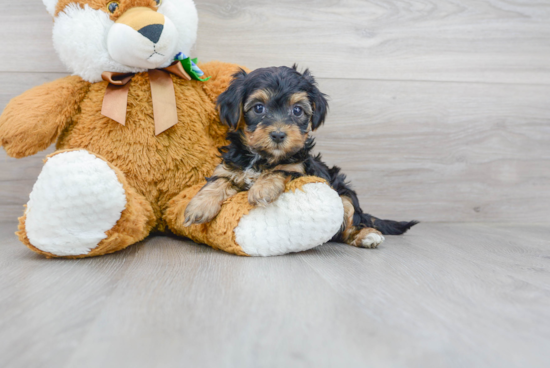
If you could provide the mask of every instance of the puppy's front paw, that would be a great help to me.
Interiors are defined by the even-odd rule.
[[[254,206],[259,206],[264,207],[273,202],[283,193],[285,188],[284,183],[281,185],[276,185],[279,183],[265,183],[257,182],[249,189],[248,196],[249,203]]]
[[[383,235],[378,231],[374,229],[368,228],[364,228],[359,231],[354,237],[350,244],[357,247],[368,248],[375,248],[382,243],[385,239]]]
[[[214,219],[221,209],[220,205],[214,202],[209,200],[205,197],[197,196],[191,200],[187,207],[185,211],[185,218],[184,227],[190,226],[194,224],[201,224],[209,222]]]

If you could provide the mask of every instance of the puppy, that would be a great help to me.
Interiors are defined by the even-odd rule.
[[[219,96],[217,103],[221,120],[231,128],[227,138],[230,144],[221,149],[222,161],[204,186],[190,202],[185,211],[185,226],[209,222],[218,214],[224,201],[240,191],[248,191],[248,201],[255,206],[264,206],[276,200],[284,191],[286,182],[304,175],[316,176],[325,179],[341,197],[345,213],[341,230],[332,239],[359,247],[375,247],[384,240],[382,234],[401,235],[418,222],[400,222],[379,219],[363,212],[357,197],[338,167],[329,168],[322,160],[320,155],[313,156],[314,139],[310,134],[324,123],[328,107],[326,96],[320,92],[314,78],[308,70],[300,74],[295,67],[276,67],[259,69],[248,74],[243,71],[236,73],[228,89]]]

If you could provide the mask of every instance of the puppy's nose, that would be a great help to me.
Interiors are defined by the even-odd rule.
[[[275,131],[270,133],[271,139],[276,143],[280,143],[284,141],[287,135],[286,133],[278,131]]]
[[[139,30],[138,32],[142,35],[147,38],[151,41],[156,44],[159,40],[163,31],[164,26],[161,24],[152,24],[144,27]]]

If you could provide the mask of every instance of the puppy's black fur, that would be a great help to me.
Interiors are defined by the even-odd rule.
[[[331,184],[332,188],[337,191],[340,196],[345,196],[351,199],[355,211],[353,217],[353,226],[359,228],[375,228],[385,235],[401,235],[418,223],[417,221],[401,222],[390,220],[385,220],[379,219],[367,213],[364,213],[360,206],[356,192],[351,189],[350,183],[346,181],[346,175],[342,173],[340,168],[336,166],[329,168],[321,159],[321,154],[314,156],[310,156],[306,162],[306,172],[310,175],[321,177]],[[342,235],[337,233],[337,240],[339,235]]]
[[[220,95],[217,102],[221,120],[233,129],[228,134],[229,145],[221,149],[223,164],[227,170],[234,172],[263,172],[270,171],[281,174],[291,179],[304,175],[310,175],[324,178],[343,199],[347,198],[353,205],[353,225],[354,229],[373,228],[386,235],[399,235],[404,233],[418,222],[401,222],[379,219],[362,211],[356,193],[352,189],[345,176],[337,166],[330,168],[322,161],[320,154],[313,156],[311,152],[315,145],[313,137],[309,136],[310,131],[318,129],[324,122],[328,111],[328,103],[325,95],[319,91],[314,78],[307,69],[301,74],[295,67],[277,67],[258,69],[248,74],[242,70],[234,75],[234,79],[228,89]],[[293,140],[294,144],[273,143],[273,139],[278,139],[276,134],[285,135],[287,140]],[[344,241],[343,230],[334,236],[334,240]],[[236,190],[249,190],[250,184],[237,185]],[[285,167],[301,167],[302,169],[285,170]],[[209,181],[218,180],[215,175]]]

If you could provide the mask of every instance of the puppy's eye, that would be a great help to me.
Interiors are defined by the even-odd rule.
[[[253,109],[256,114],[261,114],[265,113],[265,106],[262,104],[256,104]]]
[[[155,2],[158,8],[162,3],[162,0],[155,0]]]
[[[292,110],[293,115],[297,117],[299,117],[303,115],[303,111],[302,107],[298,106],[294,106]]]
[[[112,1],[108,3],[107,6],[108,11],[112,14],[116,12],[119,8],[119,2],[113,1]]]

